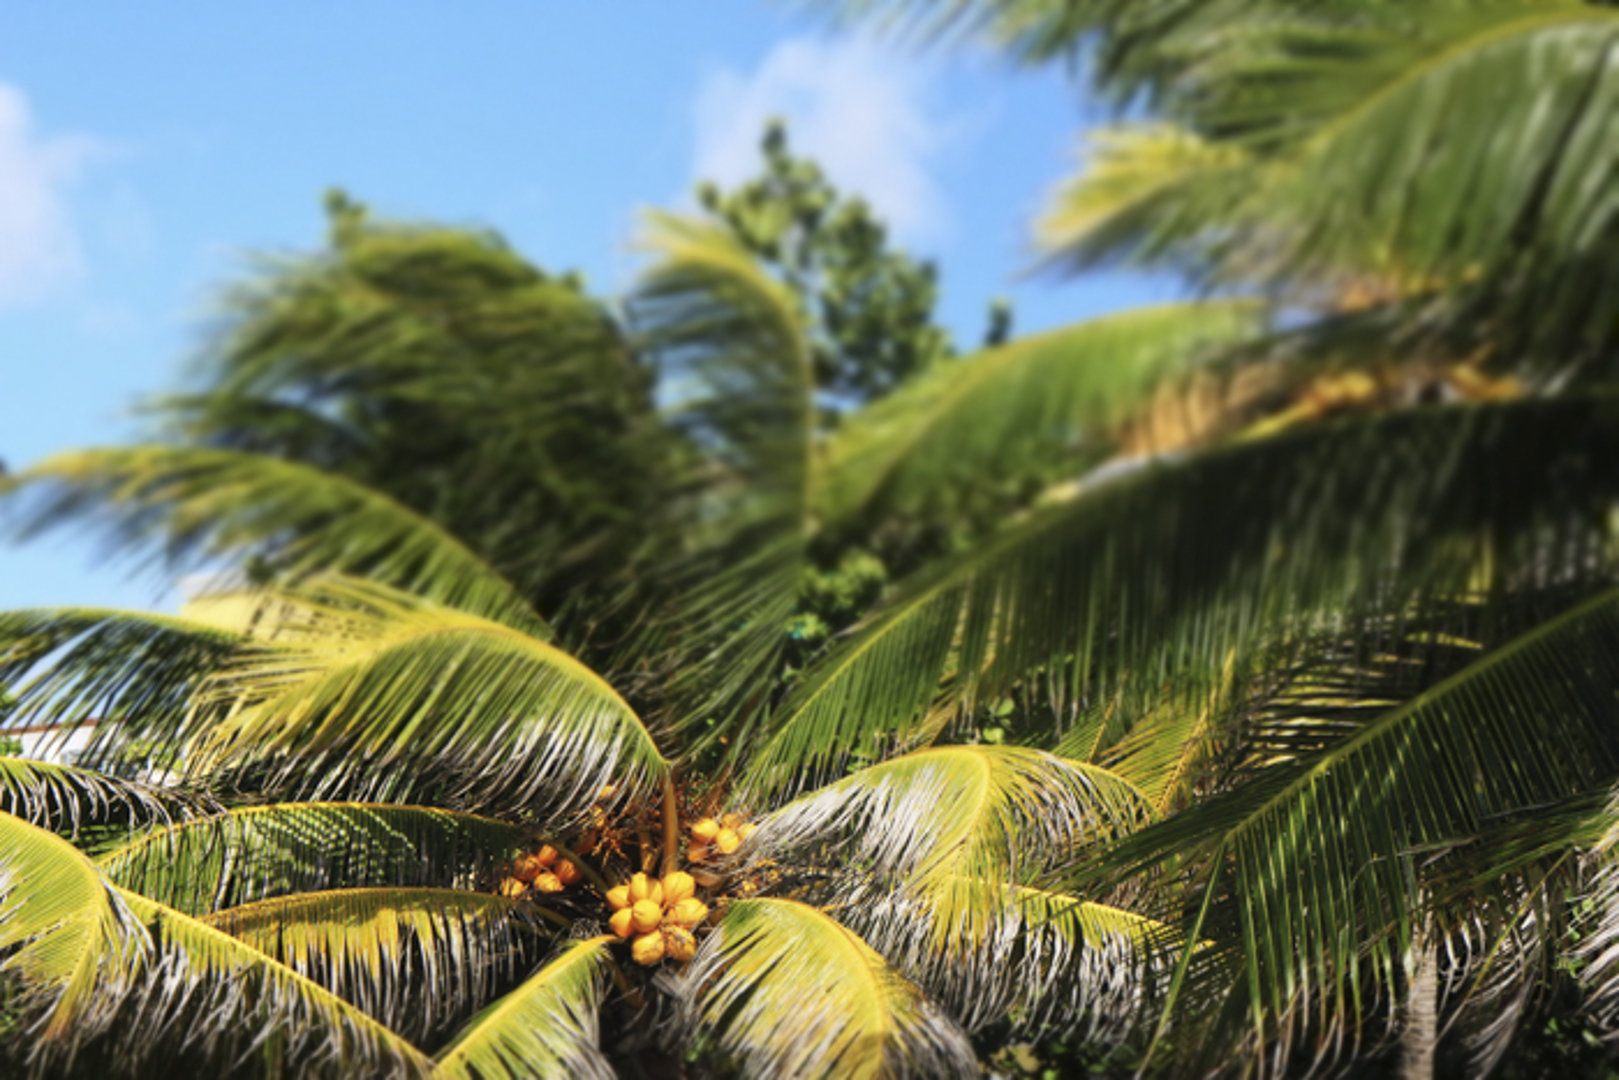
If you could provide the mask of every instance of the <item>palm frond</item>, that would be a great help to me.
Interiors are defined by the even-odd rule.
[[[808,499],[812,484],[814,382],[802,318],[790,294],[727,231],[709,223],[663,215],[653,217],[647,243],[658,257],[630,300],[640,340],[658,357],[668,388],[668,420],[687,437],[696,452],[683,500],[690,504],[687,549],[672,559],[666,572],[676,596],[665,629],[679,654],[702,660],[703,684],[677,680],[676,690],[687,702],[683,719],[751,713],[759,704],[750,698],[780,649],[783,627],[795,601],[807,534]]]
[[[10,686],[17,702],[8,722],[59,726],[58,738],[64,739],[85,723],[94,723],[81,760],[90,765],[117,765],[133,740],[151,739],[174,751],[183,750],[183,732],[196,688],[230,655],[240,640],[239,634],[202,622],[161,614],[89,608],[15,610],[0,613],[0,685]]]
[[[529,1077],[582,1077],[591,1080],[612,1080],[616,1075],[599,1048],[598,1010],[602,1000],[610,937],[575,942],[523,984],[477,1016],[437,1058],[438,1074],[457,1080],[522,1080]]]
[[[1010,477],[1021,468],[1074,464],[1082,440],[1093,441],[1138,407],[1161,378],[1190,370],[1207,350],[1250,336],[1261,326],[1262,310],[1252,301],[1208,301],[1132,310],[1016,341],[968,358],[936,366],[895,393],[854,414],[833,438],[818,484],[818,500],[829,519],[841,520],[880,499],[885,510],[906,508],[954,487]]]
[[[297,803],[244,807],[154,830],[99,859],[101,869],[113,882],[194,917],[291,893],[340,888],[383,887],[469,887],[514,855],[526,839],[524,828],[464,813],[423,807],[349,803]]]
[[[1146,868],[1167,859],[1203,867],[1205,901],[1191,921],[1190,937],[1200,939],[1217,927],[1222,948],[1203,953],[1210,964],[1228,964],[1244,995],[1249,1029],[1277,1034],[1283,1043],[1314,1015],[1323,1025],[1354,1033],[1364,1001],[1377,992],[1398,999],[1396,977],[1424,906],[1422,859],[1477,838],[1490,827],[1607,786],[1619,772],[1619,666],[1619,591],[1610,590],[1559,615],[1295,766],[1285,767],[1126,838],[1105,860],[1116,868]]]
[[[76,838],[81,827],[110,821],[126,825],[188,817],[213,807],[206,799],[190,792],[166,789],[78,767],[8,756],[0,758],[0,810],[52,832],[68,832]]]
[[[1577,580],[1599,574],[1606,540],[1598,523],[1615,497],[1616,401],[1597,396],[1416,409],[1317,425],[1134,471],[1083,488],[1071,501],[1014,525],[970,555],[912,582],[805,673],[757,756],[772,773],[804,768],[823,776],[840,768],[852,748],[879,753],[914,740],[930,710],[965,708],[1029,678],[1063,718],[1117,701],[1125,717],[1170,698],[1201,706],[1226,677],[1229,654],[1306,642],[1326,621],[1342,626],[1402,609],[1420,597],[1463,592],[1474,569],[1489,562],[1504,581]]]
[[[273,618],[264,638],[243,649],[208,685],[196,721],[203,739],[193,754],[193,770],[264,768],[271,786],[303,796],[405,799],[416,797],[425,784],[469,810],[512,800],[562,815],[591,804],[604,784],[618,784],[626,793],[649,789],[664,774],[665,762],[647,726],[607,682],[567,652],[502,623],[445,607],[372,582],[320,577],[299,591],[272,594]]]
[[[556,933],[529,902],[456,889],[372,888],[303,893],[225,909],[201,920],[230,935],[338,995],[413,1043],[423,1044],[489,1002],[542,952],[542,944]]]
[[[764,817],[748,842],[752,850],[766,856],[821,850],[825,863],[876,874],[924,895],[962,878],[990,881],[1028,880],[1074,855],[1083,845],[1127,833],[1145,816],[1146,804],[1140,793],[1104,769],[1028,748],[966,745],[921,749],[866,768],[800,798]]]
[[[1117,1045],[1152,1015],[1152,1004],[1174,962],[1180,939],[1173,927],[1119,908],[1033,887],[962,879],[958,884],[972,891],[994,890],[997,916],[988,931],[975,937],[940,931],[936,908],[902,891],[876,888],[847,892],[831,911],[946,1008],[970,1033],[1004,1022],[1013,1037],[1079,1038],[1090,1044]]]
[[[789,900],[755,899],[735,902],[727,908],[718,927],[705,939],[684,979],[701,1033],[712,1037],[723,1051],[736,1057],[747,1075],[858,1080],[910,1077],[967,1077],[978,1073],[971,1046],[960,1029],[855,933],[815,907]]]
[[[543,619],[473,551],[428,518],[351,479],[301,463],[230,449],[154,445],[74,452],[53,457],[9,479],[5,487],[34,496],[25,519],[25,536],[62,521],[87,518],[104,522],[114,542],[126,545],[158,544],[170,565],[261,554],[281,573],[293,579],[314,571],[362,574],[505,623],[542,638],[551,634]]]

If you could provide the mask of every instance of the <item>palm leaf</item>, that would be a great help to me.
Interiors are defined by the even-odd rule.
[[[1218,925],[1226,948],[1205,953],[1211,963],[1233,965],[1254,1026],[1286,1036],[1306,1018],[1297,1006],[1310,1000],[1333,1022],[1353,1032],[1363,1000],[1376,989],[1397,997],[1395,978],[1423,903],[1419,856],[1476,838],[1493,825],[1607,786],[1619,771],[1619,712],[1613,704],[1619,685],[1619,591],[1607,591],[1523,635],[1314,756],[1140,832],[1121,843],[1106,861],[1116,867],[1146,867],[1170,857],[1206,867],[1205,904],[1192,921],[1192,937]]]
[[[133,823],[154,820],[168,821],[197,813],[207,802],[188,792],[168,790],[78,767],[7,756],[0,758],[0,811],[18,817],[38,827],[57,832],[68,831],[76,837],[82,826],[104,822]]]
[[[965,1077],[977,1074],[973,1051],[964,1034],[856,934],[817,908],[790,900],[753,898],[729,905],[718,927],[703,942],[684,981],[693,998],[700,1033],[712,1036],[723,1051],[736,1057],[747,1075],[860,1080],[905,1077]]]
[[[420,1044],[492,1000],[539,952],[538,944],[555,934],[530,902],[453,889],[372,888],[303,893],[225,909],[202,920],[342,997],[405,1038]]]
[[[87,741],[82,760],[88,764],[117,765],[133,739],[154,739],[171,749],[182,750],[184,725],[196,688],[237,646],[239,634],[193,620],[158,614],[90,608],[11,610],[0,614],[0,684],[11,687],[17,701],[9,721],[61,726],[56,738],[64,739],[84,722],[100,720]]]
[[[1088,1044],[1116,1045],[1150,1016],[1150,1004],[1174,961],[1180,940],[1172,927],[1119,908],[1033,887],[962,879],[958,884],[972,891],[994,891],[995,922],[977,938],[940,929],[936,908],[901,891],[873,888],[848,893],[833,909],[840,919],[937,1000],[971,1033],[995,1024],[1007,1022],[1011,1037],[1079,1038]]]
[[[542,804],[563,815],[592,803],[603,785],[620,784],[625,793],[649,789],[663,775],[666,765],[648,728],[608,682],[560,648],[501,623],[432,603],[374,583],[322,578],[296,593],[274,594],[277,616],[264,639],[245,649],[211,681],[197,724],[207,737],[194,754],[194,770],[266,768],[271,785],[304,795],[407,799],[427,786],[467,808],[507,803]]]
[[[1116,702],[1126,716],[1170,698],[1202,707],[1227,676],[1228,656],[1265,646],[1274,658],[1310,640],[1322,618],[1365,621],[1425,596],[1461,593],[1473,569],[1486,561],[1529,580],[1589,577],[1601,562],[1602,530],[1592,524],[1614,499],[1616,403],[1605,396],[1424,408],[1313,426],[1122,475],[1083,489],[1073,500],[1010,528],[966,557],[911,582],[807,672],[758,755],[758,769],[780,776],[802,767],[823,775],[840,768],[854,748],[877,753],[915,739],[930,708],[967,708],[1033,675],[1062,718]]]
[[[773,666],[796,595],[807,535],[807,503],[812,484],[813,376],[802,319],[790,294],[726,230],[703,222],[662,215],[654,216],[646,243],[658,257],[630,300],[639,339],[659,358],[668,388],[668,420],[695,448],[683,501],[690,504],[688,544],[664,571],[676,596],[662,628],[679,655],[701,658],[704,677],[675,680],[687,720],[752,712],[760,678]]]
[[[908,508],[954,488],[1012,476],[1020,469],[1071,463],[1082,440],[1092,441],[1141,405],[1154,386],[1167,375],[1189,370],[1205,350],[1251,335],[1260,325],[1260,308],[1247,301],[1208,301],[1127,311],[1017,341],[985,353],[936,367],[893,394],[854,414],[834,437],[817,494],[831,520],[844,519],[879,499],[885,511]]]
[[[600,1051],[597,1012],[602,998],[610,937],[575,942],[518,988],[477,1016],[437,1058],[438,1073],[454,1080],[519,1080],[530,1077],[584,1077],[593,1080],[613,1080],[616,1074]]]
[[[269,557],[277,570],[293,579],[313,571],[362,574],[483,615],[545,639],[550,629],[517,593],[474,552],[429,519],[351,479],[301,463],[235,450],[168,446],[141,446],[76,452],[49,459],[7,481],[10,488],[35,489],[25,535],[66,519],[89,517],[105,520],[115,541],[125,544],[157,540],[171,564],[187,559],[203,562],[258,553]]]
[[[441,809],[380,804],[306,803],[244,807],[154,830],[99,859],[101,870],[114,882],[194,917],[291,893],[347,887],[469,887],[514,855],[526,840],[526,830],[507,823]]]

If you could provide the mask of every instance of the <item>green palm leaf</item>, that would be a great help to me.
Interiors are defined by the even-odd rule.
[[[1248,301],[1210,301],[1133,310],[1031,337],[959,361],[939,365],[891,395],[854,414],[833,439],[817,493],[829,518],[844,519],[880,499],[885,510],[909,508],[956,486],[1011,476],[1021,467],[1054,465],[1074,457],[1077,445],[1125,418],[1166,375],[1189,370],[1203,351],[1252,335],[1261,325],[1260,307]]]
[[[561,815],[593,803],[601,786],[618,783],[626,793],[651,788],[667,768],[650,731],[610,684],[567,652],[505,624],[436,604],[374,583],[323,578],[294,593],[275,594],[276,616],[264,639],[243,650],[212,680],[197,721],[207,737],[194,754],[193,769],[264,768],[273,784],[304,795],[404,799],[428,785],[468,809],[509,801],[540,804]]]
[[[171,563],[189,557],[202,561],[258,553],[268,556],[278,571],[293,578],[315,571],[362,574],[501,621],[536,636],[549,637],[549,628],[510,585],[464,544],[429,519],[351,479],[301,463],[235,450],[168,446],[141,446],[70,453],[49,459],[7,481],[7,488],[33,488],[37,501],[29,513],[29,534],[58,521],[82,517],[104,519],[119,542],[157,540]]]
[[[601,1003],[611,937],[575,942],[518,988],[477,1016],[437,1058],[438,1073],[453,1080],[523,1080],[530,1077],[612,1080],[616,1075],[599,1049],[597,1012]]]
[[[780,777],[799,767],[827,776],[856,748],[875,753],[915,740],[930,709],[969,707],[1036,673],[1059,718],[1115,702],[1125,716],[1172,699],[1202,707],[1225,680],[1233,649],[1240,663],[1258,646],[1285,652],[1309,642],[1319,618],[1368,620],[1422,596],[1458,593],[1486,557],[1502,574],[1578,578],[1596,567],[1604,535],[1593,523],[1613,500],[1619,414],[1612,398],[1596,396],[1493,405],[1426,408],[1320,425],[1121,475],[1081,490],[1073,500],[1009,529],[971,554],[908,585],[807,672],[759,755],[760,768]]]
[[[722,1050],[739,1058],[746,1075],[859,1080],[907,1077],[965,1077],[977,1074],[972,1048],[958,1027],[934,1008],[919,989],[887,965],[881,956],[849,929],[815,907],[789,900],[753,899],[730,904],[716,930],[705,939],[684,981],[692,998],[700,1031],[715,1038]]]
[[[202,920],[346,999],[405,1038],[420,1044],[487,1003],[540,953],[540,944],[557,932],[531,903],[461,890],[414,888],[369,888],[304,893],[225,909]]]
[[[100,718],[118,722],[97,724],[88,741],[82,760],[90,764],[114,765],[133,739],[155,739],[171,749],[181,750],[186,719],[197,687],[236,648],[240,635],[209,624],[161,614],[90,608],[11,610],[0,614],[0,684],[11,687],[17,702],[10,720],[62,726],[59,737],[64,738],[83,722]]]
[[[56,832],[69,831],[76,837],[81,826],[107,821],[131,823],[191,816],[209,804],[191,793],[164,789],[77,767],[7,756],[0,758],[0,812],[11,814],[36,826]]]
[[[939,1002],[971,1033],[1007,1021],[1012,1037],[1035,1034],[1115,1046],[1151,1015],[1150,1006],[1173,963],[1180,939],[1172,927],[1123,909],[1033,887],[962,879],[958,884],[972,892],[994,892],[995,922],[976,938],[939,925],[937,908],[899,891],[872,888],[850,892],[832,909],[840,919]]]
[[[1135,834],[1107,858],[1114,867],[1147,867],[1167,858],[1192,859],[1212,875],[1190,932],[1198,938],[1217,926],[1225,949],[1204,951],[1206,960],[1236,970],[1254,1025],[1273,1026],[1284,1036],[1304,1019],[1298,1003],[1316,1001],[1323,1015],[1353,1031],[1369,979],[1386,994],[1399,995],[1392,979],[1411,940],[1413,922],[1424,905],[1418,858],[1483,834],[1490,826],[1605,787],[1619,770],[1619,710],[1613,705],[1619,688],[1619,591],[1608,591],[1535,628],[1297,766],[1275,769],[1257,781]]]
[[[526,830],[503,822],[441,809],[379,804],[337,803],[294,803],[240,808],[154,830],[99,859],[102,872],[115,883],[194,917],[291,893],[347,887],[470,887],[515,854],[526,840]]]
[[[679,654],[704,659],[703,678],[676,679],[676,690],[687,703],[684,720],[754,711],[758,679],[772,666],[781,646],[783,627],[795,601],[807,534],[814,424],[813,375],[801,317],[792,298],[727,231],[704,222],[662,215],[653,217],[647,243],[658,257],[630,301],[640,340],[659,357],[668,381],[668,419],[697,449],[680,499],[690,504],[688,545],[664,571],[676,596],[663,628]]]

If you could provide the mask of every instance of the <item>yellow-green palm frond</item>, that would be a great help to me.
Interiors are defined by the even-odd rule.
[[[0,613],[0,685],[8,686],[17,698],[9,722],[59,726],[62,739],[88,720],[113,720],[91,730],[81,761],[92,766],[117,764],[132,740],[153,739],[170,750],[181,750],[186,718],[200,682],[219,667],[240,642],[240,635],[206,623],[162,614],[94,608],[17,609]]]
[[[110,822],[117,824],[134,824],[156,820],[167,822],[177,818],[185,818],[212,808],[206,798],[183,791],[168,790],[83,768],[8,756],[0,758],[0,810],[54,832],[67,832],[77,837],[81,826]]]
[[[1618,497],[1619,400],[1596,394],[1491,404],[1413,408],[1302,428],[1112,475],[1005,531],[966,556],[917,576],[810,667],[780,710],[757,757],[759,773],[836,775],[854,751],[878,754],[916,742],[932,718],[1025,686],[1053,705],[1058,735],[1070,716],[1115,703],[1126,718],[1170,699],[1203,708],[1226,679],[1232,649],[1241,665],[1261,647],[1280,657],[1307,644],[1326,619],[1346,627],[1385,616],[1423,598],[1465,592],[1475,570],[1491,559],[1504,580],[1578,581],[1595,574],[1606,538],[1599,522]]]
[[[683,981],[701,1032],[740,1062],[746,1076],[791,1076],[801,1080],[896,1080],[903,1077],[966,1077],[978,1075],[973,1051],[963,1031],[854,932],[818,908],[787,899],[752,899],[731,903],[716,929],[704,941]]]
[[[509,626],[369,582],[321,577],[295,592],[273,594],[264,636],[240,650],[203,693],[211,706],[198,714],[199,733],[206,736],[192,754],[191,769],[204,773],[221,768],[266,770],[268,785],[296,796],[412,799],[428,788],[468,809],[512,802],[559,815],[583,808],[609,783],[626,793],[651,789],[667,766],[648,728],[611,685],[568,652]]]
[[[516,989],[479,1014],[437,1058],[438,1074],[452,1080],[509,1080],[581,1078],[588,1080],[614,1080],[616,1075],[599,1048],[598,1012],[610,959],[608,952],[609,937],[573,943]]]
[[[1362,1020],[1361,1005],[1371,992],[1401,998],[1398,972],[1430,902],[1424,894],[1445,872],[1448,851],[1462,850],[1502,826],[1605,789],[1619,773],[1619,665],[1619,591],[1610,589],[1537,626],[1315,753],[1265,771],[1251,782],[1147,827],[1121,842],[1104,860],[1112,870],[1128,872],[1168,864],[1192,870],[1207,899],[1190,918],[1190,937],[1217,941],[1219,948],[1197,951],[1244,998],[1246,1031],[1287,1038],[1312,1014],[1353,1032]]]
[[[113,882],[194,917],[291,893],[340,888],[387,887],[469,887],[517,853],[527,838],[523,828],[488,818],[441,809],[385,804],[331,803],[294,803],[245,807],[156,829],[99,859],[101,869]]]
[[[0,961],[0,973],[18,976],[29,1011],[37,1010],[43,1018],[38,1037],[40,1053],[70,1037],[76,1024],[97,1029],[109,1020],[110,1002],[100,981],[104,969],[125,973],[150,946],[140,923],[88,858],[63,839],[11,815],[0,812]]]
[[[802,318],[790,293],[728,232],[711,222],[654,214],[645,242],[656,257],[629,301],[636,333],[657,357],[667,385],[666,420],[689,441],[693,451],[677,495],[692,522],[683,551],[672,553],[662,572],[675,598],[660,625],[667,646],[681,656],[701,658],[702,675],[675,680],[682,719],[747,714],[756,707],[756,687],[780,650],[783,626],[795,603],[807,532],[814,429],[813,372]]]
[[[381,580],[547,638],[551,629],[496,571],[466,545],[426,517],[352,479],[297,462],[236,450],[155,445],[74,452],[53,457],[9,479],[0,490],[20,489],[35,500],[27,516],[29,534],[61,521],[80,519],[104,522],[116,541],[155,543],[171,563],[264,554],[279,573],[294,579],[312,572],[347,572]]]
[[[461,890],[418,888],[366,888],[303,893],[225,909],[202,919],[345,999],[410,1041],[420,1044],[449,1029],[492,1000],[545,951],[545,945],[567,921],[560,916],[546,916],[530,902]]]
[[[1079,269],[1117,258],[1151,263],[1166,258],[1194,258],[1202,247],[1219,244],[1236,206],[1253,197],[1266,175],[1265,166],[1239,146],[1210,140],[1174,126],[1162,125],[1101,129],[1088,135],[1082,171],[1059,188],[1036,228],[1036,243],[1050,261]]]
[[[433,1063],[405,1039],[314,982],[217,929],[132,892],[119,890],[120,899],[147,927],[153,943],[152,957],[119,1003],[116,1028],[107,1037],[108,1071],[127,1069],[148,1055],[194,1075],[232,1076],[242,1069],[255,1076],[266,1060],[295,1064],[299,1076],[344,1078],[359,1075],[395,1078],[430,1078]]]
[[[821,511],[834,521],[859,513],[876,499],[885,511],[923,504],[959,487],[1013,476],[1018,470],[1065,465],[1077,472],[1082,440],[1105,445],[1105,432],[1141,405],[1161,379],[1192,369],[1211,349],[1252,336],[1262,325],[1262,308],[1252,301],[1206,301],[1131,310],[1018,340],[957,361],[938,365],[887,397],[853,414],[831,439],[817,491]]]
[[[1173,926],[1116,907],[1029,886],[962,878],[942,885],[965,892],[992,894],[972,899],[971,904],[991,907],[997,915],[986,931],[972,936],[938,925],[938,907],[901,890],[869,886],[845,892],[831,910],[942,1005],[970,1032],[1007,1022],[1014,1037],[1081,1038],[1088,1043],[1116,1045],[1152,1016],[1152,1004],[1174,962],[1180,938]]]

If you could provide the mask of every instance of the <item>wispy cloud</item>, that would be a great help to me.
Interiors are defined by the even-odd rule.
[[[816,158],[839,187],[862,194],[909,243],[936,241],[950,229],[950,211],[944,193],[931,172],[937,158],[956,138],[962,126],[932,110],[939,78],[928,64],[863,37],[833,41],[795,37],[776,46],[750,74],[727,68],[709,73],[701,83],[695,104],[696,138],[694,177],[732,184],[758,173],[759,141],[765,121],[772,116],[786,117],[794,150]]]
[[[27,99],[16,87],[0,82],[0,306],[16,306],[46,298],[81,277],[85,267],[80,237],[67,194],[90,160],[101,155],[106,148],[99,140],[77,135],[39,136],[34,130]]]

